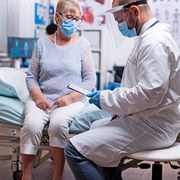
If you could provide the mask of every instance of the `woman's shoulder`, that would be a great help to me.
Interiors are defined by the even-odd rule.
[[[90,47],[90,44],[88,40],[82,36],[78,36],[75,44],[80,47],[84,49],[85,48]]]
[[[42,46],[42,44],[50,42],[50,38],[52,38],[50,36],[52,35],[45,35],[41,36],[37,41],[39,45],[40,43]]]
[[[85,37],[81,36],[79,37],[82,43],[83,42],[85,44],[91,44],[89,42]]]

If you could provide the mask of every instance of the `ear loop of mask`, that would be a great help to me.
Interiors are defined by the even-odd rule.
[[[126,21],[128,24],[129,17],[131,12],[130,11],[130,7],[129,9],[128,16]],[[134,22],[133,28],[131,29],[135,28],[137,21],[137,17],[136,20]]]
[[[62,16],[59,12],[58,14],[62,21],[61,24],[65,19],[64,20]],[[60,25],[59,21],[58,24],[59,25]]]
[[[63,17],[59,14],[60,19],[61,17],[62,22],[61,23],[64,21]],[[59,24],[60,26],[60,23]]]

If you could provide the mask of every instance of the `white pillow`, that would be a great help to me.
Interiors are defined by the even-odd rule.
[[[29,93],[26,84],[25,80],[26,74],[20,70],[19,70],[12,68],[7,67],[3,67],[1,68],[0,69],[0,95],[11,97],[15,97],[20,99],[23,103],[25,103],[29,95]]]

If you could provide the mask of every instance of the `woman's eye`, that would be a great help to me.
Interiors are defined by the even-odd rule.
[[[75,18],[71,15],[67,15],[66,18],[68,19],[72,19]]]

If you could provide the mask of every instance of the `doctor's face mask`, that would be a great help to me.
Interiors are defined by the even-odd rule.
[[[133,37],[137,36],[136,28],[135,27],[137,20],[135,20],[133,28],[131,29],[128,28],[128,24],[127,23],[129,19],[130,12],[130,10],[127,18],[127,21],[125,22],[118,22],[118,26],[119,30],[122,34],[122,35],[130,38]]]

